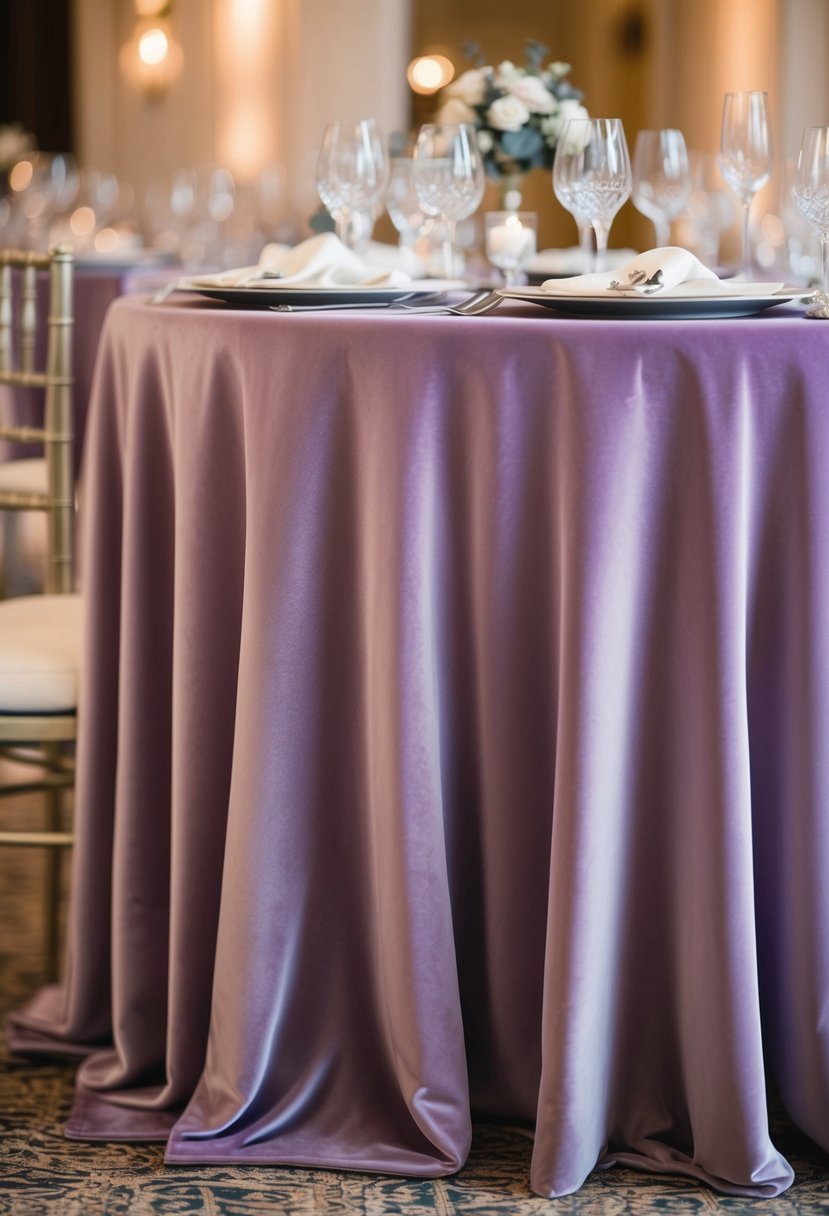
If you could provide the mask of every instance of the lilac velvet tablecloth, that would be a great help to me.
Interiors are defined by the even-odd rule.
[[[77,829],[66,977],[12,1021],[18,1049],[86,1052],[67,1135],[80,1138],[166,1138],[169,1162],[300,1163],[433,1176],[457,1170],[469,1149],[471,1111],[535,1124],[532,1187],[549,1197],[575,1191],[597,1164],[687,1174],[735,1195],[774,1196],[793,1176],[768,1135],[767,1080],[801,1129],[829,1149],[829,330],[782,310],[741,321],[570,321],[528,306],[485,318],[235,312],[194,299],[159,308],[122,298],[108,312],[97,369],[85,464],[86,657],[78,764]]]

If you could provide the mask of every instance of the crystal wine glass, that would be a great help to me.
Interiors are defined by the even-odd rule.
[[[691,194],[691,179],[688,154],[682,132],[675,129],[641,130],[637,134],[633,162],[633,188],[632,199],[634,206],[654,224],[657,248],[670,244],[670,225],[683,211]]]
[[[581,143],[572,171],[572,195],[575,211],[591,223],[596,237],[596,257],[597,269],[603,269],[609,234],[613,219],[620,208],[630,195],[632,187],[632,173],[627,145],[621,119],[607,119],[571,120],[565,131],[565,138]],[[586,121],[587,127],[578,133],[570,128],[578,121]]]
[[[415,186],[421,209],[425,215],[442,221],[442,262],[444,276],[453,277],[455,229],[458,221],[472,215],[482,201],[485,183],[483,163],[474,127],[469,124],[427,124],[420,128],[414,154]]]
[[[754,196],[770,178],[773,160],[768,94],[764,92],[727,92],[724,101],[719,162],[724,179],[737,196],[743,209],[741,277],[747,280],[751,278],[751,257],[749,231],[749,212]]]
[[[809,311],[808,316],[829,320],[829,127],[807,127],[803,134],[797,166],[793,193],[796,204],[800,212],[817,231],[820,238],[822,258],[822,280],[818,306]]]
[[[414,248],[420,231],[426,222],[426,218],[422,211],[415,186],[413,158],[408,157],[393,157],[391,161],[390,176],[386,196],[386,209],[399,236],[400,247]]]
[[[387,179],[387,162],[383,142],[373,119],[365,119],[354,124],[332,123],[326,128],[318,157],[316,179],[319,196],[334,219],[337,233],[343,243],[352,248],[358,243],[364,229],[360,217],[372,211],[374,205],[384,192]]]
[[[564,208],[573,215],[579,235],[579,243],[583,257],[585,274],[593,269],[593,230],[591,222],[578,210],[573,185],[573,177],[580,172],[580,156],[589,133],[589,119],[574,119],[566,123],[556,150],[552,176],[554,194]]]

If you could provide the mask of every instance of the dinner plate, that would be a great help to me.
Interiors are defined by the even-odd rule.
[[[776,305],[798,299],[806,293],[799,291],[780,291],[761,296],[718,295],[694,297],[668,296],[628,296],[620,297],[560,295],[549,292],[529,290],[505,289],[499,293],[506,299],[535,303],[565,315],[606,318],[611,317],[674,319],[737,318],[754,315]]]
[[[448,285],[431,283],[392,288],[366,287],[338,287],[322,288],[291,286],[247,287],[207,286],[197,280],[181,279],[177,285],[178,290],[194,292],[235,306],[268,308],[274,305],[298,305],[317,306],[339,304],[375,304],[390,303],[403,299],[416,299],[433,295],[438,291],[454,289],[457,285],[453,283]]]

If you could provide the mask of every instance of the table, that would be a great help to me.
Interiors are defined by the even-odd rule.
[[[769,1139],[766,1073],[795,1123],[829,1149],[829,748],[829,330],[783,308],[748,320],[677,322],[568,320],[526,305],[484,318],[238,312],[186,298],[159,308],[123,297],[105,320],[86,446],[84,552],[87,645],[78,762],[77,827],[66,978],[12,1020],[13,1047],[84,1054],[68,1136],[166,1140],[168,1162],[302,1163],[430,1176],[456,1171],[469,1149],[471,1111],[535,1124],[532,1188],[551,1197],[575,1191],[598,1163],[686,1174],[734,1195],[773,1196],[789,1186],[793,1172]]]

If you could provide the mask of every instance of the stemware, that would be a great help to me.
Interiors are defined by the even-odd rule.
[[[420,232],[427,221],[420,205],[415,184],[413,159],[409,157],[393,157],[391,161],[389,182],[386,195],[386,208],[393,224],[399,235],[399,246],[414,249]]]
[[[670,224],[681,214],[689,199],[691,191],[691,179],[688,154],[682,132],[676,129],[641,130],[637,133],[633,162],[633,186],[632,201],[635,207],[653,222],[657,248],[670,244]]]
[[[583,272],[588,273],[593,269],[593,230],[591,222],[578,210],[573,187],[573,179],[580,171],[580,154],[587,137],[589,119],[576,119],[566,123],[556,151],[552,174],[553,189],[556,197],[565,209],[572,214],[577,227],[579,242],[583,258]]]
[[[343,243],[352,248],[365,238],[365,216],[370,215],[385,189],[387,178],[387,161],[382,139],[373,119],[365,119],[353,124],[336,122],[328,125],[325,131],[317,162],[316,182],[319,196],[335,222],[337,233]]]
[[[749,224],[749,213],[754,196],[770,178],[773,158],[768,94],[760,91],[726,93],[724,101],[719,162],[724,179],[738,197],[742,210],[741,277],[751,279],[751,258]]]
[[[822,280],[818,306],[810,310],[807,315],[829,320],[829,127],[807,127],[803,135],[797,165],[793,194],[797,207],[806,220],[817,230],[821,243],[822,265]]]
[[[720,169],[717,156],[709,152],[691,151],[689,155],[692,188],[687,207],[688,217],[697,247],[694,251],[709,266],[718,265],[720,260],[720,244],[722,235],[732,227],[736,214],[736,201],[732,192],[727,188]]]
[[[615,215],[630,195],[632,187],[631,165],[623,126],[620,119],[571,119],[564,131],[564,140],[576,149],[570,179],[574,214],[580,215],[592,225],[596,240],[596,269],[603,269],[610,229]]]
[[[455,266],[454,243],[457,222],[473,214],[482,200],[484,192],[484,167],[474,127],[469,124],[425,124],[420,130],[414,152],[415,187],[423,214],[442,222],[442,240],[441,246],[443,273],[448,278],[453,277]]]

